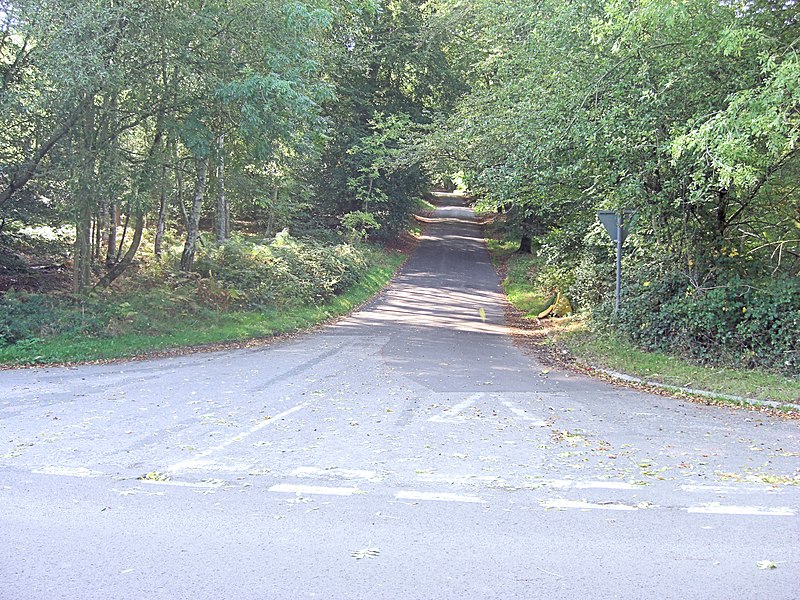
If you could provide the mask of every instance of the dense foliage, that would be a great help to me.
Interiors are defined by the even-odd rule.
[[[208,285],[243,293],[236,301],[255,307],[334,295],[364,268],[356,247],[366,239],[391,238],[404,227],[414,196],[434,182],[463,184],[486,210],[497,211],[524,251],[538,252],[541,265],[532,276],[544,290],[562,290],[597,326],[614,325],[644,347],[666,349],[710,361],[727,360],[799,373],[800,171],[800,12],[794,0],[609,0],[601,3],[572,0],[171,0],[119,2],[115,0],[0,0],[0,241],[0,281],[17,280],[33,232],[49,228],[51,241],[70,230],[73,293],[108,286],[150,252],[171,265],[172,240],[180,240],[180,271],[198,273]],[[626,244],[623,310],[611,315],[614,248],[596,220],[597,209],[637,209],[638,221]],[[11,293],[5,300],[6,324],[22,320],[33,302]],[[264,243],[243,244],[236,231],[263,235]],[[287,228],[283,243],[271,240]]]
[[[800,12],[794,1],[620,0],[598,3],[570,1],[481,0],[454,4],[450,19],[468,36],[460,37],[453,51],[474,57],[465,71],[470,87],[450,114],[442,114],[425,139],[429,167],[436,172],[458,172],[484,208],[503,211],[507,226],[522,240],[521,249],[537,251],[545,264],[535,276],[542,287],[563,289],[599,325],[614,323],[645,347],[667,349],[713,361],[725,359],[800,373],[800,189],[800,67],[797,44],[800,39]],[[624,305],[619,315],[609,315],[613,290],[613,246],[595,217],[596,209],[637,209],[635,232],[626,243]]]
[[[285,232],[280,232],[270,244],[253,244],[234,238],[203,253],[199,258],[195,266],[199,273],[220,282],[235,295],[237,303],[245,307],[284,307],[288,305],[322,302],[343,291],[365,273],[369,264],[366,248],[347,244],[329,245],[310,240],[303,242],[293,239]]]
[[[370,266],[383,261],[370,246],[345,244],[327,245],[313,240],[299,241],[282,232],[269,242],[259,242],[235,235],[225,243],[200,250],[196,265],[197,273],[183,274],[178,271],[179,249],[175,246],[159,261],[151,254],[139,263],[135,271],[113,290],[99,290],[93,294],[76,297],[68,295],[9,291],[0,298],[0,346],[35,344],[48,337],[67,336],[111,339],[125,333],[158,334],[170,331],[177,321],[212,321],[223,312],[287,310],[294,307],[320,305],[348,289],[367,273]]]
[[[287,227],[293,235],[330,238],[329,232],[390,237],[404,227],[416,193],[426,187],[421,169],[398,158],[399,150],[412,127],[429,120],[428,112],[442,106],[441,87],[448,70],[438,43],[425,36],[426,3],[410,0],[237,0],[233,2],[181,0],[133,1],[2,0],[0,8],[0,233],[10,248],[27,226],[74,226],[73,292],[110,284],[133,264],[143,240],[150,240],[158,256],[171,229],[183,235],[182,270],[191,272],[201,244],[223,243],[237,227],[258,228],[268,238]]]

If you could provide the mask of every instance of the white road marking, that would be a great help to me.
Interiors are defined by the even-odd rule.
[[[471,474],[451,474],[429,473],[419,473],[415,476],[421,481],[429,483],[445,483],[453,485],[458,484],[466,484],[473,483],[480,480],[489,481],[495,479],[492,477],[479,478]]]
[[[212,460],[204,460],[192,459],[192,465],[183,467],[183,470],[196,470],[220,472],[236,473],[247,472],[253,467],[253,463],[235,463],[226,465]]]
[[[772,508],[748,506],[721,505],[718,503],[709,503],[695,507],[690,507],[686,509],[688,513],[711,514],[738,515],[782,516],[787,516],[791,517],[795,515],[795,511],[791,508],[785,507]]]
[[[194,457],[177,463],[168,468],[167,471],[173,473],[181,470],[195,468],[201,463],[200,460],[209,456],[215,452],[222,450],[234,443],[241,441],[269,425],[277,422],[289,415],[306,407],[309,403],[302,403],[283,412],[271,418],[263,420],[248,431],[235,436],[218,445],[196,454]]]
[[[167,480],[149,480],[143,479],[142,482],[151,485],[196,488],[218,488],[223,486],[226,482],[222,480],[212,480],[196,482],[177,481]]]
[[[602,504],[562,499],[552,499],[540,502],[540,506],[544,508],[567,509],[567,508],[582,509],[612,510],[625,511],[638,511],[638,507],[615,503]]]
[[[428,421],[435,422],[445,422],[452,423],[464,421],[466,417],[460,417],[459,414],[464,410],[473,404],[485,394],[481,393],[476,393],[465,400],[443,411],[442,415],[436,415],[429,418]]]
[[[361,492],[357,487],[335,487],[317,486],[290,484],[277,484],[269,488],[269,491],[300,494],[317,495],[325,495],[348,496]]]
[[[583,482],[575,482],[575,488],[580,489],[608,489],[631,490],[637,489],[639,486],[623,482],[605,481],[587,481]]]
[[[739,486],[727,485],[712,486],[708,485],[681,485],[680,489],[684,491],[691,492],[726,493],[751,493],[755,492],[770,493],[774,494],[782,491],[778,488],[766,485],[743,485]]]
[[[640,490],[642,486],[626,482],[606,480],[598,480],[580,481],[568,480],[534,480],[531,484],[560,489],[567,489],[573,487],[576,489],[599,489],[622,490]]]
[[[326,476],[347,479],[362,479],[373,482],[383,481],[383,477],[377,475],[375,471],[365,470],[356,470],[336,468],[325,469],[317,467],[298,467],[289,474],[296,477],[311,477]]]
[[[532,482],[534,484],[539,484],[548,487],[559,489],[565,489],[571,487],[575,482],[572,480],[541,480]]]
[[[442,492],[430,492],[408,491],[404,490],[398,492],[394,497],[399,500],[422,500],[471,503],[484,503],[485,501],[479,497]]]
[[[35,469],[32,470],[32,473],[40,474],[53,475],[68,476],[85,478],[98,477],[103,476],[102,472],[90,470],[84,467],[78,467],[56,466],[47,466]]]
[[[507,407],[510,411],[524,420],[531,421],[531,425],[534,426],[544,427],[549,426],[547,422],[540,418],[530,414],[523,409],[516,407],[512,402],[508,401],[504,401],[503,405]]]

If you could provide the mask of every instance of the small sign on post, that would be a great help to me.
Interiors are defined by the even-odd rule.
[[[619,311],[621,300],[622,251],[622,246],[627,236],[635,221],[637,211],[629,209],[624,209],[620,211],[602,210],[598,211],[598,219],[604,227],[611,239],[616,245],[616,282],[615,305],[615,312]]]

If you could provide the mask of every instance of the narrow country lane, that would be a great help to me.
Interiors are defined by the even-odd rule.
[[[705,406],[618,388],[566,372],[547,371],[515,347],[504,324],[502,293],[471,211],[458,196],[443,196],[424,239],[393,284],[367,308],[322,331],[259,348],[99,366],[3,371],[0,379],[0,599],[420,599],[614,599],[795,600],[800,597],[800,486],[800,430],[797,423],[747,411]],[[758,561],[771,561],[777,568],[759,569]]]

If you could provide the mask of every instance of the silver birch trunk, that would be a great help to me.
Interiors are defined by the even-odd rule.
[[[202,158],[197,160],[197,172],[191,210],[188,219],[185,245],[181,258],[180,269],[185,272],[192,271],[199,234],[199,224],[209,163],[208,158]]]
[[[229,237],[230,231],[230,223],[229,208],[227,204],[227,198],[225,193],[224,178],[224,134],[220,134],[216,140],[217,148],[217,162],[215,175],[218,189],[218,198],[216,210],[215,235],[217,243],[222,243]]]

